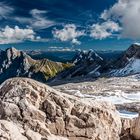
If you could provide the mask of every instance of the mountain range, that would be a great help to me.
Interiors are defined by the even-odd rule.
[[[135,74],[140,73],[140,44],[136,43],[135,43],[131,45],[127,50],[120,54],[120,56],[115,59],[115,58],[110,60],[110,61],[105,59],[93,50],[87,51],[82,51],[80,52],[74,57],[73,62],[76,65],[60,73],[55,79],[69,79],[77,77],[88,78],[88,77],[92,78],[103,77],[111,77],[113,76],[118,77],[131,75]]]
[[[125,76],[136,74],[140,72],[140,44],[136,43],[130,46],[127,50],[120,54],[119,58],[114,59],[109,61],[100,56],[98,53],[93,50],[85,51],[81,51],[77,52],[71,60],[71,63],[55,62],[45,58],[39,59],[32,58],[30,55],[22,51],[20,51],[14,48],[10,48],[5,50],[6,51],[1,50],[0,53],[0,82],[2,82],[9,78],[14,77],[28,77],[43,82],[47,82],[48,80],[53,81],[69,79],[84,78],[96,78],[100,77]]]
[[[62,71],[72,66],[70,63],[64,63],[51,61],[47,59],[36,60],[32,58],[24,52],[22,51],[20,51],[12,47],[13,48],[9,48],[4,51],[1,50],[0,53],[0,82],[2,82],[9,78],[14,77],[29,77],[35,79],[39,81],[45,82],[50,78],[54,77],[57,73]]]

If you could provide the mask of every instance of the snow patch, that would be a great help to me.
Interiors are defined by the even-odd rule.
[[[94,71],[89,72],[89,74],[95,74],[93,73],[97,72],[98,69],[102,67],[99,65],[98,67],[93,70]],[[99,72],[98,74],[100,75]]]
[[[71,95],[75,95],[73,96],[84,98],[85,97],[84,94],[83,94],[78,90],[65,90],[65,92]]]
[[[71,95],[73,95],[77,97],[84,98],[86,99],[87,98],[95,99],[99,101],[103,101],[110,102],[116,105],[119,104],[129,103],[138,102],[138,100],[140,103],[140,95],[139,95],[140,93],[133,94],[133,93],[131,94],[127,94],[123,92],[118,90],[114,91],[107,92],[107,95],[103,96],[101,95],[97,96],[99,95],[89,94],[84,94],[82,93],[78,90],[65,90],[65,92]],[[139,100],[137,99],[139,98]]]
[[[136,112],[132,112],[124,110],[119,110],[119,114],[121,118],[126,118],[131,119],[136,118],[140,115]]]
[[[140,72],[140,59],[132,58],[130,60],[129,58],[129,63],[123,68],[117,70],[113,70],[109,73],[113,76],[124,76],[132,74],[135,74]]]
[[[140,46],[140,43],[136,42],[136,43],[133,44],[136,45]]]
[[[120,96],[121,97],[117,96],[108,96],[102,97],[104,96],[98,96],[96,99],[100,101],[104,101],[113,103],[114,105],[127,103],[131,103],[134,102],[128,99],[126,99]]]
[[[136,102],[140,102],[140,92],[136,92],[138,93],[125,94],[122,96],[126,99],[128,99]]]

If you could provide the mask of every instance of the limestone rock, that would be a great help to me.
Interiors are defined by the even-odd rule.
[[[137,140],[139,140],[140,138],[140,115],[139,117],[134,119],[131,125],[131,132],[130,132],[133,137]]]
[[[123,118],[121,119],[122,123],[122,128],[121,137],[120,135],[121,140],[139,140],[140,138],[140,132],[139,134],[140,130],[140,116],[136,118]]]
[[[1,123],[0,132],[3,139],[14,140],[20,139],[23,140],[85,140],[120,140],[119,136],[121,132],[121,121],[119,116],[114,106],[110,103],[85,100],[69,95],[59,92],[46,85],[30,79],[22,78],[13,78],[15,79],[10,79],[4,82],[0,87],[0,125]]]
[[[11,122],[4,120],[0,120],[0,139],[3,140],[28,140],[20,130],[14,123],[10,121]]]

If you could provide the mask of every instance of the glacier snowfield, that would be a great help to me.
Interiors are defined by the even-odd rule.
[[[53,87],[60,91],[66,93],[70,95],[73,95],[79,98],[81,98],[88,102],[89,100],[93,102],[95,101],[93,100],[104,101],[109,102],[115,105],[115,106],[119,106],[118,111],[121,117],[124,118],[134,118],[138,116],[139,114],[135,109],[131,110],[127,109],[126,104],[128,107],[128,104],[130,109],[131,105],[131,104],[135,104],[137,107],[137,104],[140,104],[140,80],[138,77],[140,76],[132,76],[128,77],[120,77],[110,78],[104,79],[106,78],[100,78],[100,79],[93,82],[73,83],[67,83],[59,86],[55,86]]]

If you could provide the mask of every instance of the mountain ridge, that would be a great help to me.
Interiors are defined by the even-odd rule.
[[[135,43],[131,45],[122,55],[116,62],[114,62],[113,66],[114,70],[110,70],[112,71],[110,72],[112,76],[124,76],[131,75],[135,74],[140,73],[140,44],[136,43]]]
[[[2,82],[7,79],[13,77],[18,77],[16,76],[23,77],[30,77],[37,80],[44,82],[45,82],[50,78],[54,77],[58,72],[62,71],[67,68],[73,66],[69,63],[65,64],[65,63],[58,62],[54,62],[47,59],[37,60],[32,59],[31,57],[24,52],[18,50],[13,47],[11,48],[9,48],[4,51],[3,50],[0,54],[0,75],[1,79],[0,82]]]
[[[79,51],[75,57],[73,59],[73,63],[76,65],[66,70],[57,75],[56,76],[52,82],[53,85],[53,82],[57,84],[58,83],[57,81],[65,80],[66,81],[83,81],[83,79],[88,80],[96,79],[100,77],[118,77],[131,75],[140,73],[140,44],[133,43],[125,52],[120,53],[120,57],[119,57],[112,59],[107,59],[103,58],[97,53],[93,50],[85,51]]]
[[[0,82],[2,82],[7,79],[13,77],[29,77],[42,82],[47,82],[45,81],[51,82],[59,80],[63,80],[77,78],[82,78],[82,79],[86,78],[95,79],[101,77],[126,76],[140,73],[140,44],[135,43],[130,46],[127,50],[122,53],[120,57],[115,60],[106,60],[93,50],[85,51],[80,51],[75,55],[70,63],[55,62],[47,59],[45,58],[37,60],[38,59],[34,59],[24,52],[22,51],[17,50],[13,47],[0,52],[0,75],[1,79]]]
[[[57,79],[61,78],[59,79],[68,78],[79,77],[79,76],[83,77],[84,76],[89,76],[95,78],[95,77],[99,77],[100,76],[100,72],[102,69],[103,64],[104,66],[104,62],[103,58],[100,57],[95,51],[91,50],[87,51],[79,51],[75,57],[74,57],[72,61],[74,64],[74,66],[68,69],[61,73],[56,76],[56,79],[59,78]]]

